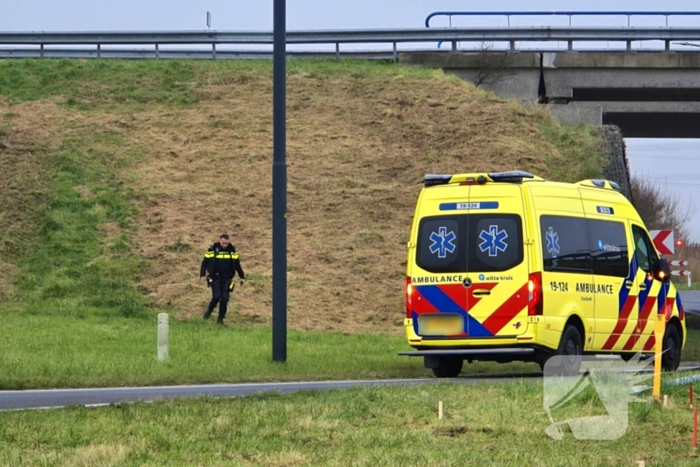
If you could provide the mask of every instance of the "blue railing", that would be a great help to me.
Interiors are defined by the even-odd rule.
[[[436,11],[428,15],[425,20],[425,27],[430,28],[430,22],[432,18],[440,16],[446,16],[450,18],[450,28],[451,26],[451,17],[456,16],[483,17],[486,16],[506,16],[510,28],[510,16],[567,16],[569,19],[569,26],[572,26],[572,17],[577,16],[627,16],[627,27],[631,26],[631,18],[634,16],[663,16],[666,20],[666,27],[669,26],[668,20],[670,16],[700,16],[700,11]],[[437,47],[440,48],[443,41],[439,41]]]
[[[628,26],[630,26],[631,17],[636,16],[662,16],[666,18],[666,26],[668,26],[668,18],[671,16],[700,16],[700,11],[436,11],[428,15],[425,20],[425,26],[429,28],[431,19],[437,16],[506,16],[509,22],[511,16],[568,16],[570,26],[572,16],[626,16],[628,19]]]

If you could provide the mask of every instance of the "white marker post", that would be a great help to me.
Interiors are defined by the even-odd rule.
[[[691,271],[689,270],[672,270],[671,272],[672,276],[678,276],[687,277],[687,285],[689,289],[690,289],[692,285],[691,276]],[[670,263],[676,263],[676,261],[674,261]]]
[[[157,352],[157,357],[158,361],[163,361],[168,360],[169,356],[169,334],[168,313],[160,313],[158,316],[158,329]]]

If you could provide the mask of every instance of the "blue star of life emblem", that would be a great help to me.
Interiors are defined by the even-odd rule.
[[[456,236],[453,231],[447,232],[447,227],[439,227],[438,232],[432,232],[429,239],[433,242],[430,246],[430,251],[433,255],[437,253],[439,258],[443,259],[447,257],[447,253],[453,253],[456,248],[456,244],[453,242],[456,240]]]
[[[547,250],[553,258],[557,257],[560,251],[560,247],[558,243],[559,239],[557,232],[555,232],[551,226],[546,233],[547,246]]]
[[[499,230],[497,225],[489,226],[489,231],[482,230],[479,236],[482,242],[479,246],[482,252],[488,251],[489,257],[496,257],[499,251],[504,252],[506,251],[508,245],[504,240],[509,236],[505,230]]]

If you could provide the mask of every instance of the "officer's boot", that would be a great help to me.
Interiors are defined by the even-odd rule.
[[[226,315],[227,309],[227,307],[228,297],[223,297],[219,305],[219,313],[218,315],[217,324],[224,326],[224,322],[223,321]]]

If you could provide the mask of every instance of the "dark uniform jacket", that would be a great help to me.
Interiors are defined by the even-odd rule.
[[[228,279],[232,279],[237,271],[241,280],[245,278],[244,272],[240,264],[238,252],[237,254],[235,248],[231,243],[225,249],[217,242],[208,249],[204,256],[200,270],[200,276],[208,275],[213,278]]]

